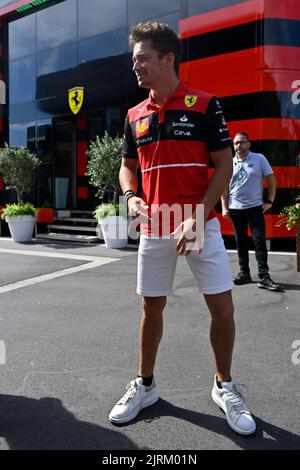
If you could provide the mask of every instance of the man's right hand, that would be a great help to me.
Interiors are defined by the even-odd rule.
[[[223,208],[222,210],[222,214],[223,218],[228,220],[229,219],[231,218],[230,215],[229,209],[227,208]]]
[[[141,213],[147,216],[147,212],[149,208],[149,206],[140,197],[134,196],[135,197],[131,197],[128,201],[128,211],[130,216],[134,218],[138,217]]]

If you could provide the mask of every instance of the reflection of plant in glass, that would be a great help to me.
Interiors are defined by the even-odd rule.
[[[276,226],[278,226],[285,225],[288,230],[292,229],[296,223],[299,218],[300,220],[300,196],[298,196],[294,205],[287,206],[283,208],[283,209],[279,215],[280,219],[276,224]]]

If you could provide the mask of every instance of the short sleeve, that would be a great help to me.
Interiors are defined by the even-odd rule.
[[[232,143],[231,140],[223,112],[219,102],[216,97],[212,97],[208,105],[204,116],[205,120],[206,140],[209,152],[220,150],[224,148],[230,147]]]
[[[128,113],[125,120],[124,128],[123,147],[122,151],[123,157],[128,158],[138,159],[138,155],[136,146],[133,138],[131,125],[130,125],[128,117]]]
[[[262,175],[265,177],[270,175],[274,173],[273,172],[272,168],[267,159],[265,156],[261,155],[261,163]]]

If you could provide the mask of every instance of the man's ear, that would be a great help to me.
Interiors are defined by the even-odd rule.
[[[165,59],[165,63],[172,66],[173,67],[175,59],[175,56],[173,52],[171,52],[167,53],[164,57]]]

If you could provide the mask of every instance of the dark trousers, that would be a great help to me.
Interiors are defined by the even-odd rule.
[[[268,253],[267,252],[265,232],[265,222],[262,210],[262,205],[247,209],[231,209],[229,210],[234,228],[236,242],[240,269],[241,272],[249,274],[250,273],[249,264],[248,241],[248,236],[247,232],[249,223],[254,245],[256,259],[258,264],[258,270],[259,278],[262,279],[269,271],[267,260]]]

